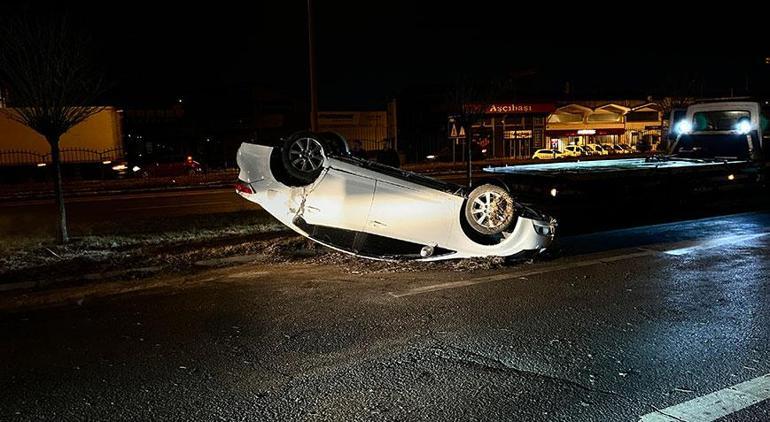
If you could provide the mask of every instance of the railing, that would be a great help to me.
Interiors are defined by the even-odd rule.
[[[84,148],[65,148],[60,150],[62,163],[82,163],[112,161],[120,159],[124,156],[124,152],[122,148],[115,148],[102,151],[98,151]],[[28,150],[0,150],[0,166],[29,165],[36,165],[42,163],[51,163],[51,153],[43,154]]]

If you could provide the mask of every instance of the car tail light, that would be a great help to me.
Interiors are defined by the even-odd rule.
[[[250,185],[248,183],[239,180],[239,181],[235,183],[234,187],[236,191],[236,192],[246,194],[253,194],[254,192]]]

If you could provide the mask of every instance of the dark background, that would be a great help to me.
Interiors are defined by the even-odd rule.
[[[404,139],[437,136],[445,125],[446,111],[431,105],[441,101],[459,76],[483,81],[501,77],[513,81],[505,99],[560,101],[682,96],[711,97],[750,95],[763,96],[769,92],[770,67],[764,60],[770,55],[761,7],[746,3],[685,6],[647,2],[565,6],[559,2],[507,2],[471,1],[462,3],[386,1],[347,2],[315,1],[314,13],[320,110],[382,110],[393,97],[399,100],[399,127]],[[184,108],[184,119],[170,124],[135,121],[128,112],[124,132],[144,135],[153,142],[174,144],[173,150],[182,154],[215,155],[225,164],[241,140],[274,136],[260,127],[260,117],[278,114],[286,116],[281,130],[291,131],[308,126],[307,2],[301,0],[261,2],[128,2],[46,2],[26,0],[5,2],[0,8],[3,15],[50,19],[64,16],[92,40],[87,47],[112,86],[102,101],[128,110]]]
[[[563,95],[565,82],[569,81],[572,95],[592,97],[659,95],[691,85],[698,95],[726,95],[764,89],[770,70],[763,59],[770,54],[762,23],[751,18],[764,13],[747,3],[738,10],[726,5],[676,6],[651,3],[608,4],[590,9],[573,9],[555,2],[518,3],[477,1],[454,5],[444,2],[402,2],[394,1],[338,2],[318,1],[314,5],[321,109],[378,106],[409,86],[445,83],[459,73],[483,77],[493,74],[516,75],[522,94],[545,96]],[[214,108],[244,106],[261,95],[285,95],[304,102],[307,89],[307,55],[306,2],[296,0],[247,3],[210,2],[202,4],[140,1],[124,2],[67,2],[63,4],[27,1],[5,3],[4,12],[54,16],[66,15],[93,38],[94,56],[114,85],[109,99],[124,104],[164,103],[182,97],[191,104],[203,103]]]

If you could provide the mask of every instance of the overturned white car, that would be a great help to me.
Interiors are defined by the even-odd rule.
[[[358,256],[375,259],[412,259],[425,261],[458,258],[490,256],[506,257],[540,253],[549,245],[555,236],[556,221],[516,202],[503,185],[483,184],[471,190],[455,185],[351,156],[344,139],[337,134],[301,132],[293,135],[275,147],[244,143],[240,147],[237,158],[240,172],[236,190],[243,197],[258,204],[277,219],[298,233],[328,247]]]

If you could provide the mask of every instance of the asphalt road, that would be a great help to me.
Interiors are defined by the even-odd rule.
[[[745,382],[755,385],[770,368],[770,213],[753,213],[564,238],[559,255],[552,260],[491,271],[458,272],[352,273],[333,265],[251,264],[206,272],[135,293],[73,300],[54,308],[0,313],[0,420],[310,420],[542,420],[599,421],[660,420],[678,404],[687,402],[690,410],[712,412],[715,405],[708,394],[717,392],[719,409],[731,405],[726,388]],[[770,402],[763,401],[728,415],[730,421],[770,421]]]

